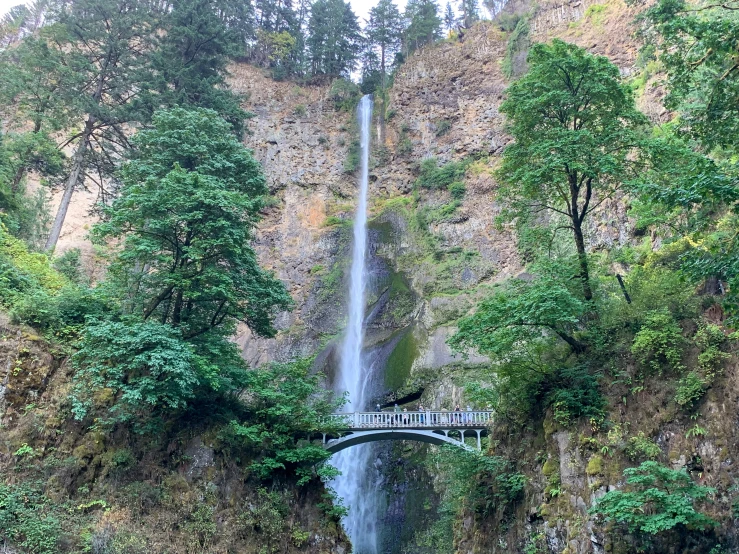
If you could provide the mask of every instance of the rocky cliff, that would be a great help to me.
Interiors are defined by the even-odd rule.
[[[367,350],[382,370],[374,392],[379,403],[420,402],[432,408],[450,408],[463,399],[461,386],[465,373],[486,362],[484,358],[453,356],[446,343],[456,319],[468,312],[495,284],[524,271],[513,229],[497,226],[496,184],[491,174],[508,140],[498,109],[507,86],[506,67],[515,75],[523,70],[527,42],[562,38],[609,57],[626,77],[638,74],[638,45],[633,37],[634,10],[620,1],[550,0],[518,9],[529,20],[529,36],[513,46],[498,25],[484,21],[465,33],[415,53],[399,70],[387,98],[376,98],[376,128],[370,181],[372,279],[368,302]],[[328,88],[273,81],[260,69],[239,63],[232,67],[231,86],[246,97],[245,107],[254,114],[245,143],[262,163],[276,201],[265,210],[256,241],[261,261],[287,284],[297,307],[279,316],[276,339],[257,339],[242,329],[237,338],[246,359],[255,366],[271,361],[316,355],[316,364],[331,376],[345,316],[345,278],[356,184],[350,161],[356,133],[352,113],[336,110]],[[508,435],[504,424],[495,429],[496,450],[520,461],[530,483],[523,500],[503,518],[471,513],[457,521],[455,550],[462,553],[525,552],[579,553],[628,551],[628,547],[614,543],[586,512],[595,499],[621,483],[620,471],[628,461],[594,449],[594,431],[586,425],[566,430],[546,419],[525,437]],[[723,491],[715,509],[729,513],[739,441],[735,430],[737,369],[733,364],[701,409],[709,434],[686,436],[691,423],[667,409],[668,389],[629,404],[614,401],[608,409],[621,434],[653,436],[674,467],[700,463],[702,481]],[[388,534],[386,552],[425,552],[421,536],[432,527],[439,501],[437,476],[426,468],[427,447],[397,446],[376,453],[384,481]],[[626,202],[615,200],[604,207],[588,228],[589,243],[597,251],[634,242],[633,224],[626,215]],[[418,185],[421,163],[433,159],[437,165],[464,161],[463,194]],[[659,104],[660,87],[648,79],[638,98],[639,106],[656,122],[669,116]],[[337,534],[325,540],[334,553],[343,548]],[[200,444],[192,446],[195,459],[211,456]],[[551,496],[553,475],[559,480],[561,493]],[[624,391],[617,387],[608,393],[618,400]],[[206,471],[221,471],[216,463]]]

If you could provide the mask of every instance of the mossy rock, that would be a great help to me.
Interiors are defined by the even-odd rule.
[[[592,476],[598,475],[603,473],[604,465],[604,461],[602,456],[596,454],[590,458],[587,465],[586,470],[587,475]]]
[[[412,330],[404,335],[398,342],[388,358],[385,373],[385,385],[388,389],[395,390],[399,389],[404,386],[410,376],[413,363],[420,353],[417,341]]]
[[[547,478],[558,472],[559,468],[559,461],[554,458],[550,458],[542,465],[542,472]]]

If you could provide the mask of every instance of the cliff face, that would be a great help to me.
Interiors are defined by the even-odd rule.
[[[375,384],[377,402],[420,402],[431,408],[449,408],[463,400],[461,385],[466,372],[486,362],[483,358],[453,356],[445,342],[453,331],[453,322],[472,308],[495,284],[523,272],[513,230],[496,226],[496,184],[491,173],[509,139],[498,110],[508,82],[502,70],[508,56],[514,72],[522,72],[526,46],[510,53],[507,35],[491,23],[481,23],[463,35],[416,53],[399,69],[387,99],[376,99],[374,148],[370,178],[371,216],[370,224],[371,286],[368,296],[367,351],[383,370]],[[271,80],[261,70],[247,65],[232,66],[231,86],[248,97],[244,106],[254,114],[245,143],[262,163],[276,203],[266,209],[258,230],[257,249],[262,264],[274,270],[287,285],[295,301],[295,310],[279,315],[276,339],[258,339],[242,328],[237,339],[251,365],[317,354],[316,365],[332,374],[345,317],[345,284],[356,190],[356,175],[345,170],[355,139],[354,114],[335,110],[327,87],[305,87]],[[508,436],[504,425],[496,429],[497,451],[521,459],[531,486],[506,520],[469,513],[458,524],[456,551],[465,553],[544,552],[589,553],[627,551],[596,528],[587,510],[605,491],[621,486],[624,461],[593,451],[587,426],[564,430],[549,421],[528,436]],[[608,414],[624,433],[653,435],[675,468],[702,459],[702,483],[720,487],[723,495],[716,507],[728,513],[739,439],[734,425],[738,368],[733,364],[710,393],[702,411],[709,438],[686,436],[691,423],[667,409],[668,389],[627,406],[614,402]],[[598,3],[586,0],[540,2],[529,19],[531,41],[561,38],[609,57],[626,76],[635,74],[638,46],[633,37],[633,10],[619,0]],[[377,452],[384,477],[388,533],[387,552],[427,552],[417,538],[430,528],[438,502],[436,477],[423,468],[427,447],[395,446]],[[624,202],[616,198],[588,223],[588,243],[596,250],[625,245],[635,240]],[[448,191],[416,186],[420,162],[434,157],[439,164],[467,162],[462,199],[453,199]],[[341,552],[345,545],[338,529],[321,530],[314,512],[301,521],[314,535],[308,551]],[[638,99],[640,108],[656,121],[668,118],[658,101],[662,90],[650,82]],[[205,438],[181,447],[212,461]],[[545,492],[553,474],[559,475],[562,492],[555,499]],[[209,481],[197,477],[187,490],[193,500]],[[227,462],[217,459],[203,471],[219,473]],[[85,218],[71,217],[72,228],[84,230]],[[230,491],[236,482],[228,475],[218,485]],[[5,397],[11,400],[14,385],[9,382]],[[300,500],[306,508],[317,497]],[[618,399],[623,389],[608,391]],[[300,519],[299,507],[289,517]]]
[[[376,99],[376,130],[371,176],[371,228],[373,287],[368,300],[368,347],[385,371],[376,387],[378,402],[419,401],[425,406],[449,408],[463,400],[460,385],[467,371],[486,361],[478,357],[464,360],[452,355],[445,343],[455,319],[469,310],[494,284],[524,271],[512,230],[495,226],[498,211],[492,170],[508,140],[498,108],[508,82],[503,73],[509,36],[487,22],[467,31],[461,39],[452,39],[415,54],[399,69],[387,99]],[[260,257],[288,283],[296,301],[296,310],[281,317],[281,334],[274,340],[256,340],[246,334],[239,337],[246,358],[255,364],[318,352],[317,364],[332,371],[344,318],[344,274],[356,185],[354,176],[343,171],[353,138],[350,114],[334,111],[325,88],[306,88],[271,81],[254,68],[238,65],[232,74],[235,88],[250,95],[246,106],[256,114],[246,144],[257,153],[279,202],[266,215],[258,238]],[[589,428],[562,429],[548,420],[529,437],[509,436],[504,425],[496,429],[497,452],[521,460],[530,483],[525,497],[504,520],[469,513],[458,523],[455,551],[467,553],[522,552],[627,552],[630,546],[618,543],[595,524],[587,509],[608,490],[623,486],[621,470],[631,462],[588,448]],[[689,436],[691,423],[668,409],[669,389],[628,407],[614,401],[608,414],[622,434],[654,436],[676,469],[704,459],[702,482],[725,492],[716,514],[730,512],[727,482],[733,482],[736,436],[728,411],[737,376],[733,365],[712,391],[702,411],[711,439]],[[633,37],[634,10],[616,0],[603,3],[584,1],[540,3],[529,19],[531,42],[560,38],[609,57],[626,77],[637,73],[638,44]],[[433,489],[437,479],[423,468],[427,447],[408,446],[377,451],[385,482],[386,526],[394,539],[385,541],[386,552],[424,552],[422,537],[430,528],[439,499]],[[636,241],[623,199],[614,199],[589,223],[588,240],[594,251],[625,245]],[[438,164],[466,160],[465,196],[452,210],[449,192],[416,186],[421,161],[434,157]],[[659,104],[661,89],[650,81],[638,97],[639,107],[656,122],[670,117]],[[554,500],[545,491],[553,474],[555,467],[563,492]],[[526,51],[513,53],[514,72],[521,70]]]

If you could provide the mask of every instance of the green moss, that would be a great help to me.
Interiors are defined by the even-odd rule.
[[[608,10],[608,6],[601,4],[591,4],[586,10],[584,14],[584,18],[590,21],[593,26],[601,26],[605,19],[606,14]]]
[[[600,474],[603,472],[604,463],[603,458],[599,455],[595,455],[590,458],[587,465],[586,470],[587,475],[592,476]]]
[[[409,378],[412,365],[414,361],[419,355],[419,348],[413,332],[409,330],[398,342],[388,359],[385,372],[385,386],[394,390],[402,387]]]
[[[549,458],[544,464],[542,468],[542,473],[547,477],[549,477],[559,470],[559,461],[555,458]]]

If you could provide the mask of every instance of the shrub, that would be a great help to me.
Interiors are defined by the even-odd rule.
[[[642,431],[636,436],[629,438],[626,444],[625,451],[628,458],[633,461],[637,461],[641,459],[655,459],[661,454],[661,450],[655,442],[646,437],[644,433]]]
[[[456,200],[461,200],[464,196],[466,192],[466,188],[463,182],[456,181],[447,186],[452,198]]]
[[[675,397],[675,401],[682,407],[691,408],[704,395],[707,388],[707,384],[701,376],[696,371],[691,371],[684,377],[680,379],[678,385]]]
[[[72,410],[76,419],[83,419],[93,407],[93,399],[102,391],[109,391],[108,396],[113,397],[113,405],[110,409],[110,418],[102,418],[102,422],[133,422],[140,425],[152,412],[160,413],[183,408],[194,395],[201,378],[215,384],[218,377],[214,374],[199,375],[199,357],[195,355],[191,346],[184,342],[178,330],[169,325],[156,322],[131,320],[124,322],[93,322],[84,329],[80,350],[72,357],[76,372],[73,379]]]
[[[346,79],[337,79],[333,81],[328,94],[329,99],[337,111],[352,112],[355,110],[362,95],[361,91],[358,85]]]
[[[610,491],[597,502],[589,512],[604,517],[606,521],[613,521],[624,526],[631,532],[653,535],[678,527],[688,530],[693,529],[704,530],[715,525],[715,521],[695,508],[695,503],[703,501],[713,493],[713,489],[695,484],[689,474],[684,470],[672,470],[653,461],[647,461],[635,468],[626,468],[623,473],[629,490],[620,490]]]
[[[436,189],[447,189],[456,182],[463,181],[465,174],[467,165],[464,161],[460,162],[450,162],[440,167],[436,158],[429,158],[421,162],[420,167],[420,173],[416,181],[416,185],[423,188]]]
[[[306,115],[307,111],[306,106],[303,104],[297,104],[293,110],[293,114],[297,117],[303,117]]]
[[[716,376],[721,375],[722,365],[724,361],[730,358],[730,354],[726,353],[722,349],[726,343],[727,339],[721,327],[713,324],[704,324],[699,329],[695,337],[695,342],[701,351],[698,357],[698,366],[700,370],[710,384]]]
[[[49,498],[43,495],[41,488],[34,483],[24,483],[17,485],[12,485],[0,483],[0,538],[22,548],[30,554],[55,554],[59,551],[57,547],[61,533],[61,527],[59,521],[52,512],[53,506]]]
[[[73,248],[68,250],[53,260],[53,267],[73,283],[83,283],[85,280],[85,275],[81,263],[81,250],[78,248]]]
[[[360,163],[361,147],[359,140],[353,140],[348,149],[346,159],[344,163],[344,173],[352,173],[356,171],[359,167]]]
[[[672,370],[679,370],[683,368],[681,364],[683,339],[681,330],[671,313],[666,310],[650,311],[646,316],[643,326],[636,334],[630,350],[636,357],[641,366],[655,372],[660,373],[665,366]]]
[[[446,134],[451,128],[451,122],[448,120],[441,120],[436,123],[436,137],[440,137]]]
[[[309,374],[312,360],[301,360],[293,363],[276,364],[246,372],[245,388],[249,391],[245,401],[248,418],[243,420],[232,420],[220,435],[224,446],[238,452],[245,452],[253,460],[249,469],[259,479],[270,479],[277,473],[286,473],[297,476],[299,485],[305,484],[315,476],[329,478],[337,475],[333,467],[322,464],[331,456],[324,448],[307,440],[314,433],[332,431],[332,425],[326,422],[326,416],[336,410],[342,403],[334,401],[332,394],[321,386],[323,375]]]
[[[0,300],[6,307],[10,307],[20,297],[32,291],[41,289],[51,295],[66,285],[66,278],[54,269],[51,265],[48,257],[44,254],[30,252],[24,243],[10,235],[4,226],[0,224]]]
[[[502,31],[507,32],[512,32],[516,27],[522,15],[517,14],[504,12],[497,15],[494,20],[496,24]]]
[[[578,366],[558,368],[551,376],[547,377],[542,385],[550,390],[545,396],[545,406],[552,408],[554,418],[560,425],[567,426],[580,418],[597,419],[603,420],[604,414],[605,402],[600,392],[599,384],[602,375],[598,373],[591,373],[586,366],[578,365]]]
[[[411,154],[413,150],[413,145],[411,140],[407,136],[403,136],[400,140],[398,144],[397,150],[397,154],[401,156],[407,156]]]

